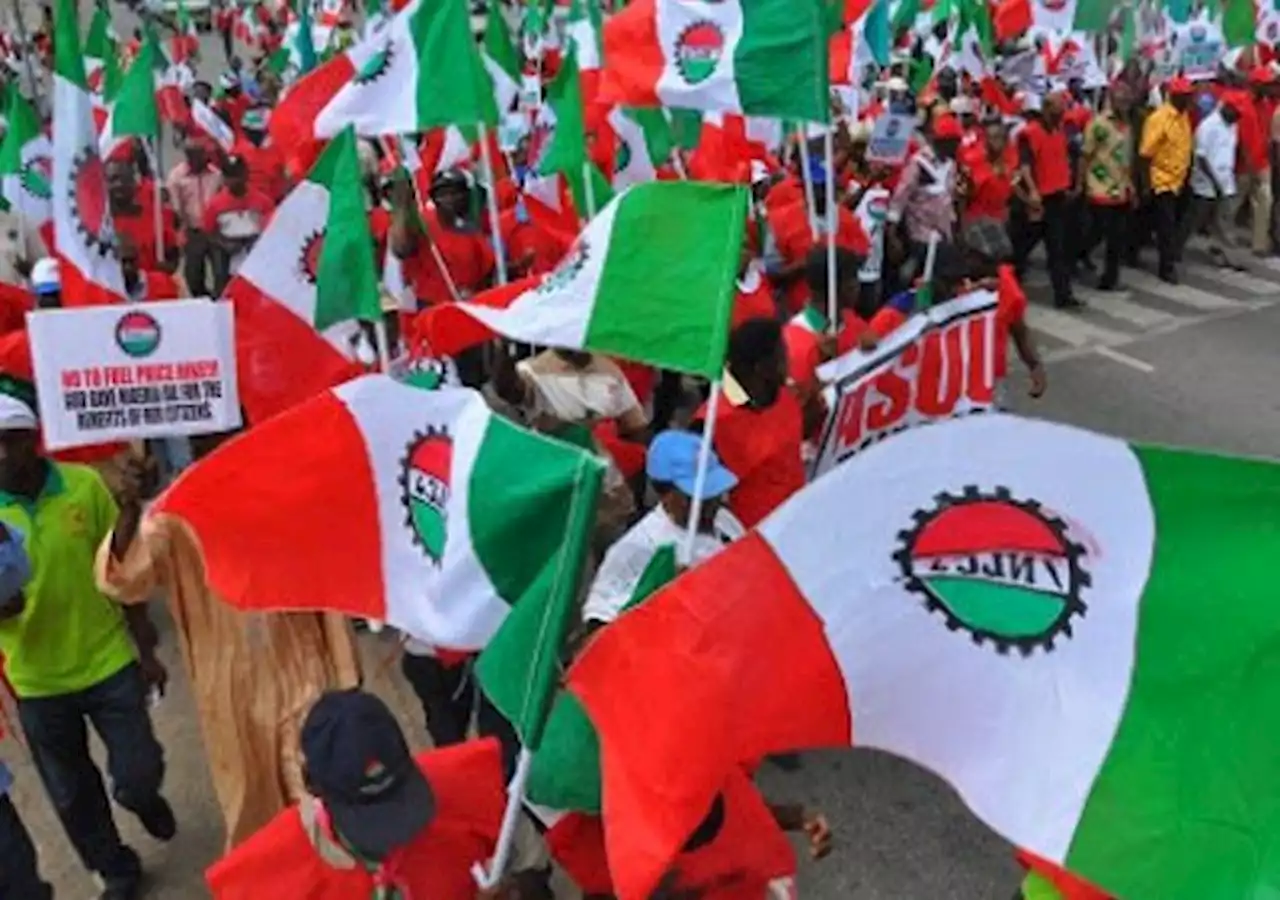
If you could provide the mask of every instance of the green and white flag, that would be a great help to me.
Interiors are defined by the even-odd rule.
[[[500,3],[494,2],[489,4],[482,49],[483,63],[493,83],[494,98],[499,113],[509,112],[519,94],[522,76],[522,65],[519,52],[513,41]]]
[[[7,112],[8,129],[0,143],[0,193],[13,210],[19,214],[29,232],[48,233],[52,217],[51,188],[53,145],[49,138],[41,131],[39,119],[31,103],[16,90],[10,90]]]
[[[598,352],[677,371],[718,379],[723,368],[747,210],[745,187],[693,182],[653,182],[632,187],[616,196],[589,224],[558,266],[544,277],[527,279],[480,294],[474,301],[436,307],[424,320],[428,343],[436,353],[450,356],[496,334],[537,345]]]

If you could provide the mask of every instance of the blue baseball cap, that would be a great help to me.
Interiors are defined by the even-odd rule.
[[[694,496],[701,441],[701,436],[690,432],[669,429],[655,437],[648,448],[646,469],[649,479],[673,484],[688,497]],[[711,451],[702,493],[703,500],[720,496],[733,488],[738,482],[737,478]]]
[[[32,572],[30,559],[25,549],[25,536],[21,531],[10,525],[0,523],[0,603],[21,592],[30,580]]]
[[[409,750],[400,726],[384,702],[373,694],[355,689],[323,693],[309,712],[299,736],[309,790],[323,802],[337,833],[360,852],[380,859],[412,840],[432,822],[436,809],[434,793]]]

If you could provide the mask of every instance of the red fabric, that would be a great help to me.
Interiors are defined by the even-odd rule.
[[[163,260],[159,256],[156,239],[154,194],[139,189],[139,210],[135,213],[112,213],[112,219],[117,234],[129,236],[137,248],[139,268],[155,270]],[[175,219],[171,210],[166,210],[162,216],[162,234],[166,250],[177,247],[179,242]]]
[[[657,93],[657,85],[665,67],[665,59],[660,38],[653,0],[643,0],[627,6],[606,21],[602,30],[603,58],[620,61],[618,65],[610,65],[602,71],[597,99],[603,104],[660,108],[663,104]]]
[[[1007,149],[1002,165],[1003,171],[999,172],[987,158],[984,147],[981,154],[969,159],[967,169],[972,189],[964,214],[964,222],[982,217],[995,218],[1003,221],[1007,220],[1010,200],[1013,194],[1013,182],[1017,167],[1017,154],[1011,144]]]
[[[610,456],[621,473],[627,479],[631,479],[645,470],[647,447],[642,443],[626,440],[619,436],[616,422],[611,420],[598,423],[593,429],[593,437]]]
[[[777,317],[777,308],[772,288],[767,278],[762,273],[757,279],[753,290],[747,292],[743,290],[740,283],[731,313],[731,330],[750,318],[764,318],[773,319]]]
[[[738,484],[730,494],[729,508],[745,527],[752,528],[805,484],[805,472],[801,456],[803,437],[803,420],[800,404],[790,389],[782,388],[773,406],[757,410],[748,406],[734,407],[724,396],[719,399],[713,442],[719,459],[738,477]],[[705,419],[706,405],[697,411],[696,420]]]
[[[566,815],[546,831],[545,838],[549,852],[555,861],[584,893],[611,895],[614,889],[608,865],[602,820],[597,816],[573,812]]]
[[[1029,149],[1032,159],[1032,174],[1041,197],[1065,192],[1071,185],[1071,173],[1066,129],[1060,124],[1055,130],[1048,130],[1040,121],[1030,121],[1018,136]]]
[[[35,308],[35,297],[30,291],[22,287],[0,282],[0,336],[8,334],[25,329],[25,313]]]
[[[568,250],[572,243],[573,236],[556,232],[530,217],[527,222],[520,222],[515,209],[509,209],[500,214],[499,220],[506,255],[510,265],[522,275],[538,275],[550,271]]]
[[[151,271],[142,271],[140,274],[146,284],[144,297],[146,301],[158,301],[176,299],[180,299],[182,295],[179,284],[173,276],[165,272],[153,270]]]
[[[63,254],[55,253],[55,257],[59,260],[62,305],[67,308],[112,304],[122,302],[123,298],[99,283],[86,279],[74,263]]]
[[[631,361],[616,358],[612,360],[619,367],[641,406],[646,406],[652,398],[657,381],[657,371],[651,366]]]
[[[778,205],[768,202],[774,197],[771,192],[766,203],[767,222],[776,242],[777,248],[784,261],[789,264],[802,264],[817,245],[814,239],[807,209],[803,201]],[[865,257],[869,250],[869,241],[857,217],[844,206],[838,206],[837,246]],[[802,276],[793,282],[785,290],[785,300],[789,313],[798,312],[808,301],[811,293]],[[825,246],[825,237],[819,236]]]
[[[462,295],[474,294],[484,287],[494,268],[494,256],[488,240],[483,234],[476,232],[460,232],[444,227],[440,222],[434,209],[423,210],[423,220],[431,239],[439,250],[455,286]],[[427,240],[420,238],[415,255],[403,261],[404,278],[421,304],[430,305],[448,302],[452,300],[447,284],[434,258]]]
[[[275,202],[279,202],[287,192],[288,187],[283,156],[274,145],[259,147],[242,137],[235,142],[231,153],[242,157],[248,166],[250,190],[259,192]]]
[[[1264,124],[1260,119],[1259,110],[1250,91],[1246,89],[1222,90],[1221,97],[1222,102],[1231,104],[1239,113],[1238,136],[1240,149],[1237,166],[1237,171],[1241,173],[1255,173],[1269,170],[1270,166],[1268,151],[1269,122]]]
[[[225,292],[235,306],[235,341],[240,395],[248,420],[255,425],[326,389],[362,373],[362,367],[346,358],[306,322],[275,301],[264,296],[245,279],[233,278]]]
[[[1050,881],[1060,893],[1063,900],[1113,900],[1110,896],[1094,887],[1082,879],[1069,873],[1058,866],[1026,850],[1015,850],[1015,855],[1019,863],[1025,868],[1035,872]]]
[[[1028,306],[1028,298],[1017,277],[1015,267],[1005,263],[998,268],[996,328],[996,345],[993,349],[994,373],[997,380],[1004,378],[1008,369],[1007,351],[1010,328],[1024,319]]]
[[[245,112],[252,107],[252,101],[244,92],[234,96],[227,96],[215,102],[215,108],[238,131]]]
[[[1022,34],[1030,28],[1033,20],[1030,0],[997,0],[992,17],[996,39],[1001,42],[1011,40]]]
[[[783,329],[783,336],[787,351],[789,379],[799,387],[809,387],[817,382],[816,370],[824,361],[821,348],[821,335],[797,324],[788,323]],[[859,338],[867,329],[869,324],[850,310],[843,310],[841,314],[841,325],[836,337],[836,357],[841,356],[856,347]]]
[[[212,234],[220,234],[220,219],[224,216],[239,214],[248,214],[256,220],[260,233],[265,230],[274,210],[274,204],[268,196],[250,187],[243,196],[234,195],[228,188],[223,187],[212,196],[206,206],[202,226],[203,230]]]
[[[493,850],[500,827],[505,801],[499,746],[494,739],[469,742],[419,754],[417,761],[431,785],[437,805],[436,819],[399,854],[400,873],[413,900],[473,900],[477,889],[469,871],[473,863],[484,861]],[[296,897],[311,900],[348,900],[373,896],[374,878],[360,866],[348,870],[331,867],[320,859],[304,830],[296,806],[284,812],[206,871],[206,881],[215,900],[279,900]]]

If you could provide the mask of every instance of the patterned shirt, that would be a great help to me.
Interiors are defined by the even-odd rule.
[[[1090,202],[1107,205],[1115,205],[1128,202],[1133,193],[1132,169],[1133,159],[1133,134],[1128,124],[1109,111],[1095,116],[1085,128],[1082,152],[1085,165],[1085,195]]]

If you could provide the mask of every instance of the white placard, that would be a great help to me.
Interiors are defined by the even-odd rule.
[[[126,440],[217,433],[240,427],[241,420],[235,362],[233,314],[231,304],[201,300],[186,300],[144,304],[115,305],[38,311],[26,314],[44,443],[49,450]]]
[[[866,156],[869,161],[890,164],[900,164],[905,160],[911,139],[915,131],[915,116],[908,114],[887,112],[883,114],[875,121]]]

